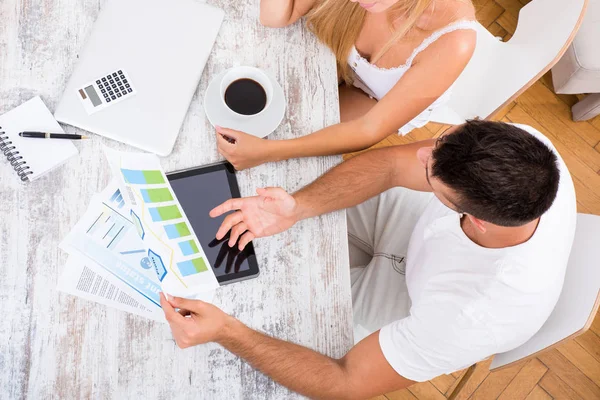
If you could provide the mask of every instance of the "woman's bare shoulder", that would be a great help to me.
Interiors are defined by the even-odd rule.
[[[422,30],[427,31],[434,32],[459,21],[470,20],[476,20],[475,9],[470,0],[448,0],[447,1],[434,3],[435,5],[428,9],[420,18],[417,23],[417,27]]]

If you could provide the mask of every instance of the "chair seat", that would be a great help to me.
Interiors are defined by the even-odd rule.
[[[574,94],[581,93],[600,93],[600,45],[598,41],[600,37],[600,0],[589,0],[587,11],[579,31],[576,36],[573,42],[563,57],[555,66],[552,71],[555,92],[560,93]]]
[[[584,69],[596,71],[600,71],[600,43],[598,42],[600,39],[600,0],[590,0],[587,12],[579,31],[576,36],[572,44],[573,50],[579,65]]]

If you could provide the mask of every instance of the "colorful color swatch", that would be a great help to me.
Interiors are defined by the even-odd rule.
[[[165,225],[164,228],[166,232],[169,239],[174,239],[191,235],[191,233],[188,227],[185,222],[181,222],[181,223],[170,225]]]
[[[167,206],[154,208],[150,208],[149,211],[151,217],[154,222],[165,221],[182,218],[182,215],[177,205],[170,205],[172,206]]]
[[[194,240],[190,240],[188,241],[181,242],[180,241],[179,246],[184,256],[187,256],[195,254],[199,252],[199,250]]]
[[[174,200],[172,194],[168,188],[160,188],[158,189],[144,189],[140,190],[141,194],[143,198],[145,203],[154,203],[172,201]]]
[[[207,271],[207,267],[205,262],[203,258],[198,258],[186,261],[177,263],[178,268],[183,276],[187,276]]]
[[[120,169],[127,183],[134,184],[163,184],[166,183],[160,170],[138,170]]]

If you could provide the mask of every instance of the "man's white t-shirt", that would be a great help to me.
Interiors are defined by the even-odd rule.
[[[445,206],[434,196],[420,218],[410,239],[406,264],[406,283],[412,304],[409,316],[389,324],[380,330],[379,342],[386,359],[399,375],[415,381],[423,381],[467,367],[494,354],[510,350],[524,343],[538,331],[550,315],[559,297],[574,236],[576,220],[576,203],[574,187],[568,170],[549,140],[529,126],[517,125],[535,136],[552,148],[559,159],[560,183],[556,198],[550,209],[542,216],[534,234],[527,242],[513,247],[497,249],[483,248],[471,241],[462,231],[458,214]]]

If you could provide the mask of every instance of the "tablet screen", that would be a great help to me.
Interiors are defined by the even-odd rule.
[[[229,164],[219,164],[176,173],[168,175],[173,190],[191,224],[194,231],[198,238],[219,282],[224,283],[258,274],[258,268],[252,242],[241,252],[236,247],[230,248],[227,243],[229,235],[220,241],[216,240],[215,236],[225,216],[214,218],[209,217],[209,211],[218,205],[233,197],[240,197],[234,170]]]

